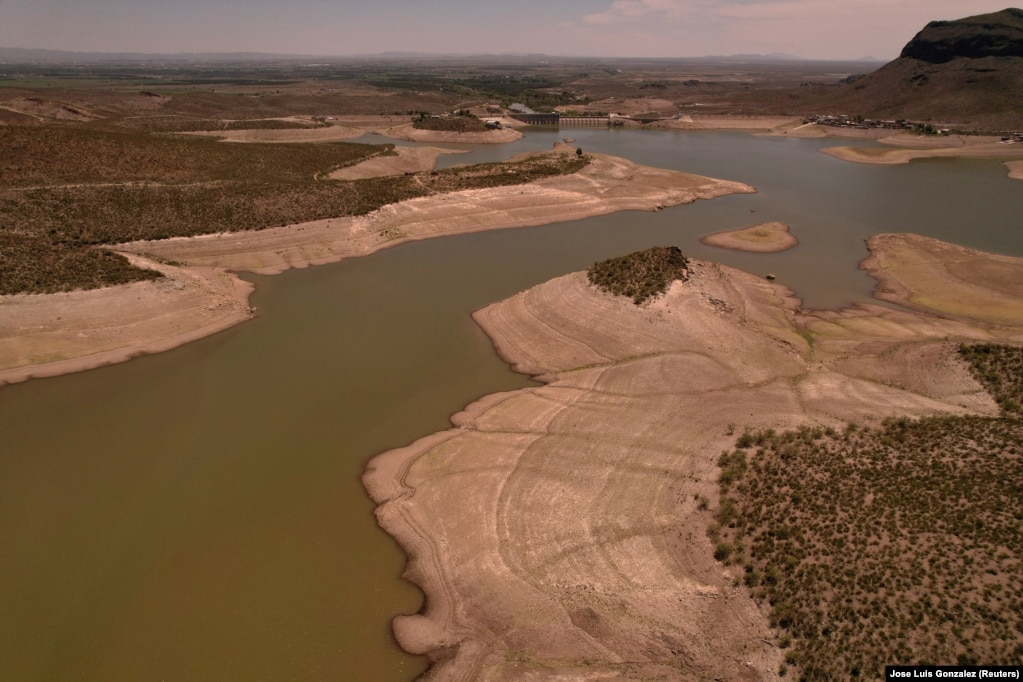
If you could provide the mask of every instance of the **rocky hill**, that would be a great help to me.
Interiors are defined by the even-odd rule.
[[[988,57],[1023,57],[1023,10],[1011,8],[997,13],[970,17],[956,21],[931,21],[903,50],[900,57],[936,64],[946,63],[958,58],[978,59]]]
[[[875,72],[844,85],[827,103],[848,112],[876,118],[903,118],[991,131],[1023,130],[1023,10],[1011,8],[999,12],[950,21],[932,21],[906,45],[899,57]]]

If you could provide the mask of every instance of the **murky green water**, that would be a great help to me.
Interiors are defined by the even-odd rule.
[[[417,611],[422,597],[400,578],[404,556],[378,528],[358,479],[369,456],[448,426],[447,415],[482,394],[528,385],[528,380],[509,372],[467,314],[478,307],[600,259],[657,244],[679,244],[688,254],[778,276],[814,307],[837,306],[868,299],[873,282],[855,268],[866,253],[862,239],[877,232],[913,231],[988,250],[1023,256],[1023,182],[1009,180],[998,162],[937,160],[896,167],[854,166],[817,153],[827,142],[751,137],[739,134],[564,130],[585,150],[609,151],[641,162],[748,182],[761,190],[755,195],[729,197],[654,213],[629,213],[555,225],[411,243],[364,259],[256,279],[259,316],[249,323],[174,351],[95,371],[1,388],[0,397],[0,678],[18,680],[412,679],[424,664],[394,647],[388,622],[394,613]],[[698,245],[699,236],[770,220],[787,221],[802,244],[780,255],[741,254]],[[559,134],[536,130],[518,143],[441,160],[448,164],[500,159],[527,149],[548,148]]]

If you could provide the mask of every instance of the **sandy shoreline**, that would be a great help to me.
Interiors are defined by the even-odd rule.
[[[768,132],[780,134],[796,127],[801,123],[799,118],[787,116],[746,116],[685,114],[676,119],[665,120],[650,124],[644,127],[677,130],[725,130],[759,132],[758,133]]]
[[[797,238],[790,234],[790,226],[777,222],[768,222],[741,229],[716,233],[702,237],[699,241],[706,245],[747,252],[764,253],[774,253],[784,251],[795,247],[799,242]]]
[[[382,135],[398,140],[421,142],[486,144],[497,144],[511,142],[523,137],[523,133],[508,127],[480,132],[456,132],[416,129],[410,123],[379,130]]]
[[[136,264],[163,272],[165,277],[159,280],[93,290],[41,295],[0,296],[0,359],[0,385],[75,372],[129,360],[140,355],[165,351],[223,330],[250,319],[254,313],[247,303],[253,286],[230,273],[208,267],[188,268],[174,267],[131,256]]]
[[[925,312],[935,313],[956,319],[969,319],[988,324],[1014,326],[1023,326],[1023,301],[1019,295],[1023,290],[1023,259],[985,253],[926,237],[909,234],[884,234],[871,237],[868,242],[872,255],[861,264],[878,282],[874,297]]]
[[[999,159],[1004,158],[1023,159],[1023,144],[1017,143],[984,142],[980,143],[937,147],[920,145],[912,148],[898,147],[890,149],[875,147],[849,147],[845,146],[822,148],[821,152],[842,160],[875,165],[902,165],[918,159],[937,158],[978,158]],[[1019,165],[1007,165],[1010,177],[1019,178]],[[905,139],[889,140],[883,138],[882,142],[902,145],[906,143]]]
[[[628,210],[649,210],[737,192],[753,192],[747,185],[641,166],[623,159],[594,153],[592,163],[578,174],[549,178],[532,184],[441,194],[389,205],[366,216],[323,220],[280,228],[118,245],[117,250],[168,275],[162,280],[106,289],[62,294],[0,296],[0,385],[38,376],[49,376],[87,369],[176,346],[246,320],[253,314],[248,305],[249,286],[231,273],[245,271],[268,274],[359,256],[408,241],[469,232],[545,224]]]
[[[407,574],[428,595],[425,613],[395,620],[395,633],[405,649],[431,657],[433,679],[508,680],[529,674],[531,679],[595,679],[660,676],[670,679],[776,679],[782,656],[764,615],[737,583],[742,570],[715,563],[697,499],[717,499],[715,458],[744,427],[784,429],[808,422],[832,426],[896,415],[997,413],[997,406],[957,359],[954,345],[961,340],[1023,342],[1023,303],[1016,301],[1012,324],[863,305],[840,311],[803,311],[787,289],[726,266],[696,262],[688,284],[675,283],[664,297],[641,307],[595,289],[581,272],[561,277],[478,311],[474,316],[515,370],[543,378],[546,386],[485,397],[454,417],[454,427],[373,459],[364,478],[382,525],[411,556]],[[1001,300],[1000,281],[1007,265],[1023,277],[1023,261],[969,251],[972,298]],[[933,253],[937,247],[912,236],[894,235],[870,243],[876,259],[863,267],[903,278],[907,259],[885,260],[889,252]],[[912,277],[913,287],[942,295],[943,274]]]

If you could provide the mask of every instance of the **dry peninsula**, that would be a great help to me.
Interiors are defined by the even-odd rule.
[[[246,320],[255,313],[248,306],[249,285],[238,279],[234,272],[278,273],[290,268],[335,262],[412,240],[478,231],[544,224],[627,210],[650,210],[753,189],[743,184],[642,166],[617,157],[592,153],[580,171],[526,183],[456,191],[427,192],[419,198],[388,204],[365,215],[321,219],[262,230],[220,233],[118,244],[115,251],[128,257],[132,264],[160,272],[162,278],[113,287],[51,294],[17,294],[0,296],[0,384],[92,368],[173,347]],[[543,166],[565,158],[576,159],[575,150],[565,147],[551,152],[524,155],[509,162]],[[474,171],[470,168],[455,171],[469,177]]]
[[[844,146],[824,148],[821,152],[843,160],[875,165],[903,165],[917,159],[936,158],[965,158],[1016,159],[1005,164],[1010,168],[1010,177],[1018,177],[1013,174],[1014,166],[1008,164],[1018,163],[1023,156],[1023,146],[1019,143],[997,141],[997,138],[985,137],[972,137],[936,138],[928,136],[914,136],[902,134],[878,140],[893,147],[854,147]]]
[[[718,264],[689,260],[683,278],[643,305],[596,287],[583,272],[557,278],[476,312],[475,317],[513,368],[543,380],[545,386],[484,397],[453,417],[454,427],[373,459],[364,478],[382,526],[404,546],[410,558],[406,575],[427,594],[424,611],[395,620],[395,633],[404,649],[430,657],[432,680],[584,679],[777,680],[787,655],[766,611],[752,599],[741,568],[718,559],[707,531],[711,510],[718,505],[718,457],[742,432],[879,423],[883,418],[937,415],[998,415],[998,406],[955,351],[959,342],[1023,343],[1023,311],[1017,299],[1011,312],[988,315],[1007,306],[1000,277],[1023,272],[1023,259],[1005,259],[909,235],[887,235],[870,241],[873,258],[863,265],[913,310],[869,304],[838,311],[805,311],[787,288]],[[918,269],[933,251],[951,248],[967,266],[957,270],[974,305],[961,308],[942,272]]]

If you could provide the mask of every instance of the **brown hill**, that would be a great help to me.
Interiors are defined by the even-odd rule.
[[[950,21],[932,21],[906,45],[900,56],[877,71],[845,85],[829,99],[828,104],[848,112],[875,118],[899,118],[953,125],[969,129],[996,131],[1023,129],[1023,10],[1011,8],[999,12]]]

